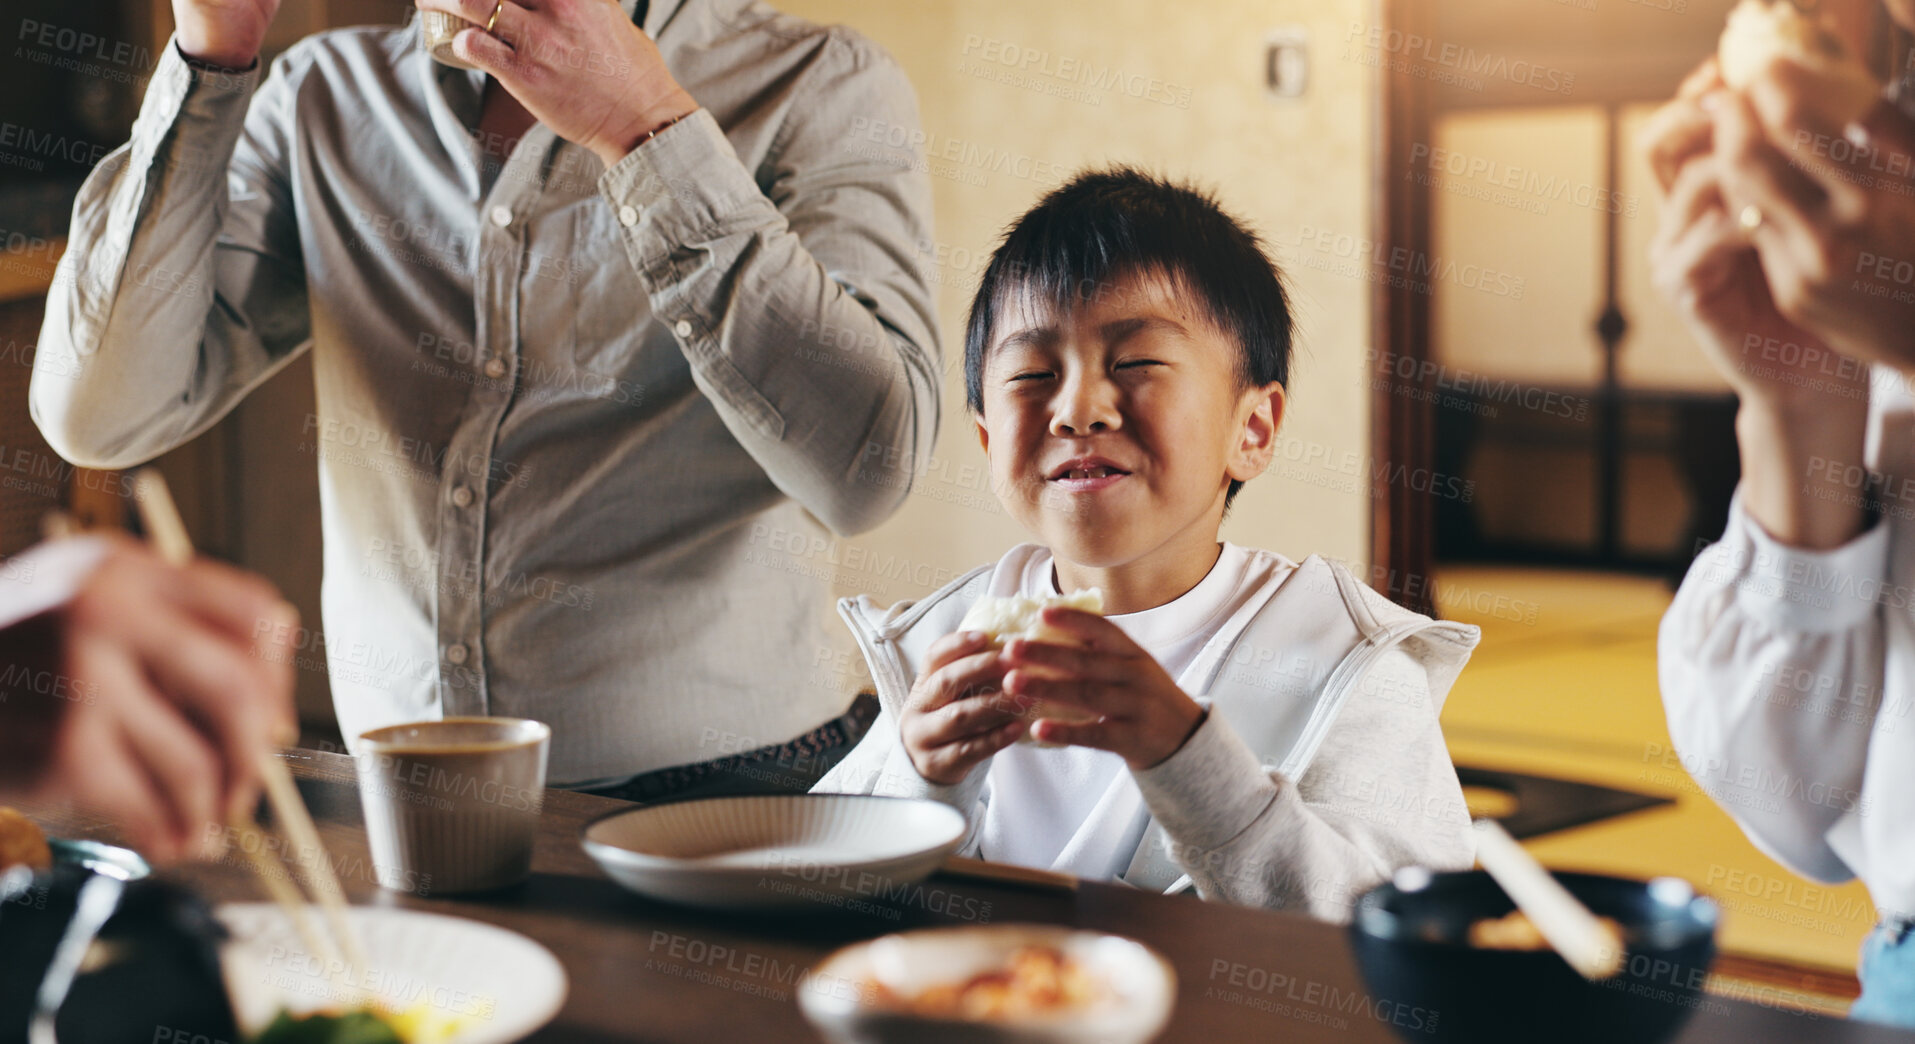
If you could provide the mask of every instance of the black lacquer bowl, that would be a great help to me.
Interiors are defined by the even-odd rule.
[[[1670,1039],[1705,999],[1700,991],[1715,952],[1716,904],[1679,879],[1633,880],[1589,874],[1556,874],[1556,879],[1596,914],[1616,919],[1624,930],[1627,957],[1622,972],[1608,981],[1586,981],[1552,950],[1515,951],[1472,948],[1467,942],[1470,924],[1511,913],[1514,903],[1483,871],[1434,873],[1411,868],[1359,898],[1350,928],[1353,947],[1376,1010],[1394,1013],[1388,1023],[1405,1041],[1478,1043],[1550,1041],[1554,1044],[1655,1044]]]

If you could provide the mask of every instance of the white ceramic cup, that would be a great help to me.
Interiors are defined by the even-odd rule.
[[[452,46],[453,39],[462,30],[471,27],[481,27],[453,15],[436,11],[420,11],[423,43],[431,57],[448,66],[469,70],[475,67],[458,57]]]
[[[487,891],[512,885],[528,876],[541,811],[550,740],[550,727],[536,721],[508,718],[466,717],[391,726],[361,734],[355,760],[372,860],[381,887],[423,894]]]

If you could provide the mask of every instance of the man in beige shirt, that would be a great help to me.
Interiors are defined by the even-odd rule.
[[[317,35],[278,58],[262,84],[255,57],[277,3],[174,0],[178,33],[154,75],[131,141],[103,162],[81,191],[31,393],[35,421],[68,460],[101,468],[133,465],[196,436],[297,353],[312,350],[319,408],[299,426],[319,470],[325,548],[324,649],[343,734],[441,715],[523,715],[553,724],[552,781],[605,789],[672,768],[632,794],[652,797],[710,775],[681,768],[801,737],[782,753],[812,760],[849,739],[855,723],[819,724],[844,712],[851,693],[815,665],[829,660],[816,572],[765,565],[763,533],[867,530],[898,508],[936,433],[939,365],[930,292],[914,256],[930,233],[914,96],[897,65],[854,32],[813,26],[750,0],[420,0],[474,22],[455,45],[481,72],[434,63],[414,29],[355,29]]]

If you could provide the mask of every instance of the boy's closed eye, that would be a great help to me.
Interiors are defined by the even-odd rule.
[[[1044,369],[1029,369],[1014,372],[1007,380],[1013,384],[1054,379],[1057,375],[1054,370]],[[1140,358],[1121,361],[1115,364],[1113,368],[1119,371],[1140,371],[1148,368],[1168,366],[1165,361],[1153,358]]]

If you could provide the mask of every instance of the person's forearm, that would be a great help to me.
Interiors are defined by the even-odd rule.
[[[833,157],[819,157],[845,185],[810,187],[783,211],[758,187],[709,113],[700,110],[658,135],[605,174],[600,190],[626,229],[628,252],[656,317],[672,331],[703,390],[736,438],[777,485],[839,534],[859,533],[883,521],[903,500],[934,442],[939,406],[939,367],[930,292],[912,255],[914,243],[928,241],[927,203],[914,179],[889,168],[854,177]]]
[[[1867,526],[1864,450],[1867,422],[1866,405],[1813,395],[1805,399],[1773,400],[1745,399],[1737,416],[1737,431],[1742,463],[1742,502],[1748,514],[1779,542],[1798,548],[1821,550],[1842,546]]]
[[[222,378],[222,352],[202,353],[216,275],[214,258],[226,197],[227,173],[252,91],[253,76],[200,78],[170,49],[157,71],[131,141],[102,163],[86,181],[75,207],[69,248],[51,292],[31,392],[32,413],[52,446],[71,462],[98,467],[126,466],[155,456],[191,435],[199,415],[216,411],[221,402],[206,386]]]

